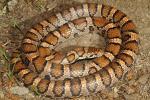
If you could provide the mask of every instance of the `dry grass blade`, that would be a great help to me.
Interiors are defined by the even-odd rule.
[[[11,78],[12,80],[13,74],[10,68],[11,64],[10,66],[10,57],[8,53],[7,54],[6,49],[1,46],[0,47],[0,63],[2,66],[0,67],[6,67],[8,70],[7,74],[10,80]]]

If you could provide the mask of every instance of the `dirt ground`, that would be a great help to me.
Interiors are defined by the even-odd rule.
[[[73,100],[150,100],[150,32],[150,0],[0,0],[0,100],[49,100],[49,98],[40,97],[38,93],[34,93],[25,88],[22,83],[17,81],[13,76],[9,69],[10,65],[9,63],[10,59],[9,55],[11,55],[12,51],[17,48],[20,44],[22,38],[26,31],[34,25],[43,19],[48,17],[52,13],[56,12],[69,7],[73,5],[85,2],[91,2],[105,4],[113,6],[119,9],[128,15],[131,20],[136,24],[140,37],[140,52],[130,72],[126,76],[123,80],[117,83],[111,88],[100,92],[94,95],[86,97],[80,97]],[[84,36],[80,38],[73,40],[75,42],[67,42],[63,44],[57,49],[60,49],[67,45],[92,45],[96,46],[99,45],[97,37],[98,36],[90,35],[88,36]],[[77,42],[81,40],[83,42]]]

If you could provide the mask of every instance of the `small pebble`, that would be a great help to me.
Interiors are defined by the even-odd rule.
[[[11,12],[16,6],[18,2],[17,0],[12,0],[8,2],[8,7]]]

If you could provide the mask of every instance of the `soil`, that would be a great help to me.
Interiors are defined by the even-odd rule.
[[[116,83],[113,87],[87,97],[80,97],[73,100],[150,100],[150,33],[149,35],[150,29],[150,0],[0,0],[0,100],[53,100],[45,97],[41,97],[38,93],[34,93],[24,87],[22,83],[16,80],[9,69],[10,65],[10,56],[13,51],[18,48],[25,33],[30,28],[35,24],[46,18],[52,14],[52,13],[57,12],[70,7],[70,6],[86,2],[92,3],[96,3],[105,4],[113,6],[127,14],[129,18],[133,20],[137,27],[137,31],[139,32],[140,40],[140,52],[138,55],[136,60],[133,65],[132,69],[128,72],[123,80]],[[73,40],[73,42],[69,42],[70,40],[56,48],[59,50],[67,46],[82,45],[90,46],[90,45],[94,46],[98,46],[100,44],[101,48],[103,46],[103,42],[101,43],[98,42],[99,40],[96,35],[90,34],[86,36],[79,37]],[[61,98],[57,100],[62,100]]]

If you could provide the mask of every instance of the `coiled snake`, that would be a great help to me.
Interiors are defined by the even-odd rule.
[[[138,33],[136,32],[134,23],[128,19],[126,15],[122,12],[113,7],[105,5],[90,3],[85,3],[68,9],[58,13],[53,14],[47,19],[42,21],[28,30],[23,39],[21,46],[21,50],[13,53],[12,56],[13,71],[15,75],[19,80],[23,81],[24,85],[28,87],[35,87],[38,92],[42,95],[51,97],[52,98],[72,98],[80,96],[86,96],[101,91],[106,88],[112,86],[114,83],[123,78],[124,74],[129,70],[134,61],[136,56],[139,51],[138,44],[139,39],[138,37]],[[99,34],[104,36],[106,43],[104,51],[100,49],[92,47],[78,47],[66,53],[63,53],[54,49],[58,44],[70,38],[74,38],[76,34],[80,35],[86,33],[88,33],[93,30]]]

